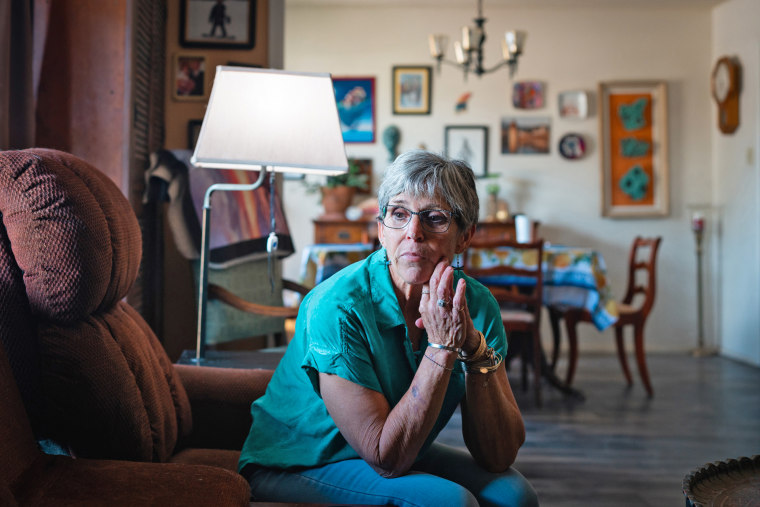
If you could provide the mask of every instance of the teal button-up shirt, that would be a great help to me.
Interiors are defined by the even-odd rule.
[[[409,388],[427,347],[427,336],[424,332],[419,351],[413,351],[399,303],[395,294],[386,260],[385,250],[381,249],[364,260],[349,266],[316,287],[303,299],[297,319],[295,335],[267,388],[265,395],[252,404],[253,423],[242,450],[238,469],[249,463],[278,468],[318,466],[337,461],[359,457],[342,436],[326,409],[319,392],[319,372],[333,374],[383,394],[392,408],[396,405]],[[489,291],[477,281],[456,271],[455,281],[464,276],[467,281],[466,299],[475,327],[483,332],[490,346],[505,358],[506,338],[497,303]],[[425,451],[448,421],[465,393],[464,370],[457,364],[451,376],[440,414],[420,453]]]

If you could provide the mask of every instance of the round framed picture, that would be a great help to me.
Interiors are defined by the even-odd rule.
[[[585,154],[586,148],[585,142],[583,138],[580,134],[569,133],[562,137],[559,142],[559,151],[562,156],[567,159],[579,159]]]

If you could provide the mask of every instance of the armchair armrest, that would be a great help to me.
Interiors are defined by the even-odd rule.
[[[283,278],[282,281],[284,290],[289,290],[300,293],[303,297],[308,293],[310,289],[303,285],[293,281]]]
[[[228,305],[245,312],[262,315],[287,318],[296,318],[298,311],[298,307],[272,306],[259,304],[250,302],[236,295],[223,287],[213,284],[209,284],[208,288],[210,301],[216,299]]]
[[[250,408],[253,401],[263,395],[274,371],[270,370],[206,367],[174,364],[174,367],[187,392],[192,411],[193,431],[183,442],[187,446],[202,448],[240,449],[250,430],[251,420]]]

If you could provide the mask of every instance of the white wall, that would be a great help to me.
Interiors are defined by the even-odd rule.
[[[738,57],[742,65],[742,91],[740,97],[740,127],[733,135],[723,135],[713,128],[713,196],[721,218],[721,237],[717,268],[721,274],[720,325],[723,354],[760,366],[760,256],[760,164],[758,157],[760,146],[760,99],[760,26],[757,21],[760,17],[760,3],[755,0],[732,0],[714,8],[712,23],[713,40],[712,47],[712,62],[725,55]],[[716,110],[711,118],[714,125],[717,121]]]
[[[696,266],[688,205],[712,200],[713,175],[711,171],[713,116],[708,80],[711,67],[711,13],[707,10],[572,9],[520,9],[486,5],[487,65],[500,59],[499,32],[514,28],[527,30],[529,34],[516,79],[544,81],[548,106],[535,112],[518,112],[511,106],[511,83],[505,70],[465,82],[457,69],[445,66],[434,78],[431,116],[395,116],[391,114],[391,66],[413,64],[433,65],[427,50],[427,33],[448,33],[452,39],[474,16],[475,8],[441,7],[436,8],[287,6],[285,25],[285,69],[330,72],[336,76],[376,76],[377,101],[377,143],[346,145],[348,156],[374,159],[376,179],[380,179],[388,158],[380,139],[384,129],[394,123],[402,132],[401,151],[423,144],[431,150],[442,151],[445,125],[489,125],[489,173],[498,173],[504,197],[515,211],[520,210],[541,221],[541,235],[552,242],[594,247],[604,254],[616,299],[624,292],[629,245],[635,235],[662,235],[657,301],[647,327],[647,348],[653,351],[688,350],[696,345]],[[558,118],[557,93],[580,88],[595,93],[599,80],[665,80],[668,84],[670,157],[671,213],[667,218],[639,220],[601,218],[600,210],[598,115],[575,121]],[[499,129],[502,116],[551,116],[552,144],[551,155],[501,155]],[[322,212],[315,195],[305,193],[301,183],[288,181],[285,188],[287,214],[297,247],[302,248],[313,241],[311,220]],[[590,143],[588,156],[580,161],[566,161],[559,156],[555,144],[567,132],[580,132]],[[612,350],[612,332],[597,333],[591,326],[581,326],[582,350]],[[467,113],[455,114],[455,99],[466,91],[473,92]],[[301,250],[285,262],[285,275],[297,278]],[[715,341],[712,305],[707,305],[707,341]],[[712,300],[712,278],[708,277],[708,300]]]

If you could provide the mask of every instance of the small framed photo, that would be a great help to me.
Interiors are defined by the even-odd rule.
[[[551,117],[504,117],[501,121],[501,154],[546,154],[550,153],[550,141],[551,121]]]
[[[588,93],[584,91],[567,91],[559,93],[558,102],[560,117],[570,119],[584,119],[588,117],[589,113],[589,100]]]
[[[336,100],[340,125],[345,143],[371,143],[375,141],[375,77],[332,77]]]
[[[189,48],[252,49],[255,43],[256,0],[180,0],[180,46]]]
[[[514,83],[512,96],[513,106],[519,109],[539,109],[544,107],[544,83],[536,81],[525,81]]]
[[[200,131],[202,124],[203,119],[193,119],[188,121],[187,128],[187,149],[194,150]]]
[[[206,83],[206,74],[205,72],[206,60],[205,56],[189,54],[178,54],[174,57],[172,95],[175,100],[201,101],[206,100],[208,93],[208,87]]]
[[[393,114],[404,115],[423,115],[431,113],[431,85],[432,67],[428,66],[394,66],[392,79],[393,87]]]
[[[445,152],[446,156],[466,162],[472,169],[477,179],[487,177],[488,146],[488,126],[445,126]]]

